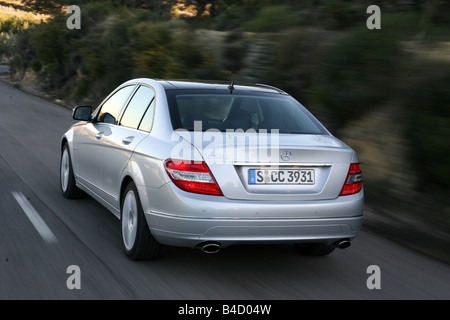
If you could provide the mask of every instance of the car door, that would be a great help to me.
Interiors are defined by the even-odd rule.
[[[118,124],[110,127],[110,134],[104,135],[102,139],[103,146],[102,153],[104,160],[100,169],[102,176],[100,180],[101,184],[100,186],[108,203],[119,211],[120,207],[120,190],[122,174],[136,147],[148,134],[149,130],[147,118],[152,117],[155,93],[152,88],[145,86],[140,86],[134,93],[131,99],[127,105]]]
[[[105,150],[103,141],[105,137],[112,135],[113,128],[118,120],[124,106],[135,89],[136,85],[130,85],[118,89],[108,97],[104,103],[99,107],[95,113],[95,120],[91,122],[87,122],[81,129],[77,131],[77,135],[74,141],[74,147],[76,151],[74,160],[77,168],[77,181],[82,184],[98,196],[104,198],[102,190],[103,168],[104,164],[107,160],[104,151]]]

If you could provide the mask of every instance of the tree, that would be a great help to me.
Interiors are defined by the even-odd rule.
[[[44,14],[56,15],[54,14],[62,10],[63,3],[64,5],[66,1],[62,0],[55,1],[53,0],[23,0],[24,5],[28,7],[32,10],[39,13]]]
[[[230,7],[235,5],[240,6],[244,5],[242,0],[184,0],[183,2],[188,5],[192,5],[196,7],[196,18],[200,18],[203,14],[208,13],[212,17],[214,17],[221,11],[227,10]],[[248,2],[253,2],[252,0]]]

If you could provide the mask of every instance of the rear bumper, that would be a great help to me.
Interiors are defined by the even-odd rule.
[[[223,220],[201,219],[188,219],[150,214],[148,219],[150,222],[152,235],[161,243],[169,245],[193,247],[203,242],[210,241],[220,242],[222,247],[235,244],[250,243],[285,243],[318,242],[330,244],[345,238],[351,240],[357,236],[362,222],[362,216],[353,218],[331,219],[276,220],[263,221],[259,220]]]
[[[139,188],[142,203],[147,222],[154,237],[162,244],[187,247],[192,247],[206,241],[219,241],[223,247],[234,244],[247,243],[263,243],[286,242],[294,243],[309,242],[319,242],[329,244],[344,238],[352,239],[356,237],[361,227],[363,216],[363,206],[364,200],[363,191],[355,195],[336,198],[332,200],[310,201],[244,201],[230,200],[223,197],[207,196],[188,193],[180,190],[169,183],[159,189]]]

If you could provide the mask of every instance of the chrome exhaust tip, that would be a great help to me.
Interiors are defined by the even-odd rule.
[[[221,247],[220,243],[216,242],[207,242],[200,244],[198,247],[204,252],[209,254],[212,253],[216,253],[220,251]]]
[[[334,246],[340,249],[344,249],[349,247],[351,246],[351,242],[347,239],[341,239],[334,243]]]

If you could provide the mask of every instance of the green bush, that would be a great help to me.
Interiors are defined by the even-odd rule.
[[[30,62],[35,58],[35,53],[33,48],[31,44],[31,35],[32,33],[30,29],[27,29],[22,32],[16,36],[15,42],[12,50],[11,51],[11,55],[12,59],[10,63],[11,73],[14,74],[18,74],[23,73],[24,70],[29,67]]]
[[[134,75],[138,77],[158,77],[163,78],[171,75],[171,69],[175,67],[174,62],[170,54],[172,41],[172,34],[165,24],[151,24],[143,22],[133,27],[131,32],[133,36],[130,43],[131,55],[134,67]]]
[[[295,14],[290,7],[284,6],[268,6],[263,8],[262,8],[254,19],[246,23],[245,26],[248,31],[259,32],[276,32],[284,30],[291,27],[295,26],[297,22]]]
[[[32,14],[30,13],[22,13],[17,15],[13,15],[0,12],[0,32],[10,32],[17,33],[34,25],[41,23],[41,20]]]
[[[40,76],[46,80],[42,82],[44,88],[51,91],[57,90],[62,87],[67,80],[76,72],[76,67],[69,64],[69,59],[73,53],[75,40],[79,33],[73,32],[66,27],[66,16],[61,14],[56,16],[47,22],[34,27],[31,33],[30,42],[30,46],[33,50],[35,54],[32,60],[33,62],[32,66],[36,71],[40,70]]]
[[[382,15],[381,30],[368,30],[363,22],[361,27],[350,29],[327,51],[322,62],[315,63],[321,67],[315,78],[311,96],[313,100],[327,110],[333,120],[332,129],[337,130],[348,122],[363,116],[387,100],[395,98],[403,84],[398,81],[398,76],[408,69],[409,57],[402,47],[402,42],[417,39],[423,32],[418,13],[408,12],[410,13],[387,13]]]
[[[244,61],[248,45],[247,46],[247,41],[244,37],[243,33],[237,30],[229,33],[225,38],[225,42],[222,49],[220,58],[221,69],[233,73],[237,72],[244,67]]]
[[[37,57],[41,62],[43,64],[55,64],[62,65],[64,62],[70,47],[65,44],[70,43],[70,34],[65,24],[66,23],[65,16],[60,15],[46,23],[36,27],[32,37],[33,45],[36,51]]]
[[[395,89],[395,78],[396,70],[402,62],[402,52],[396,35],[387,28],[379,30],[369,30],[365,27],[353,30],[332,47],[325,56],[315,88],[314,99],[328,109],[333,117],[337,127],[343,126],[347,122],[363,115],[382,102],[390,99]]]
[[[444,194],[450,189],[450,113],[450,89],[448,85],[450,82],[450,65],[443,66],[442,70],[436,74],[427,76],[416,82],[412,87],[407,90],[408,98],[405,106],[406,124],[405,136],[408,138],[410,155],[420,181],[419,182],[419,190],[429,192],[434,189],[439,190]]]
[[[89,25],[88,30],[85,35],[76,41],[76,51],[80,58],[79,68],[78,70],[81,76],[75,85],[76,89],[75,95],[78,96],[82,93],[82,89],[86,89],[85,96],[89,96],[98,101],[121,83],[129,79],[132,75],[132,66],[129,56],[128,46],[130,41],[128,31],[128,20],[126,15],[116,14],[108,14],[94,25]]]
[[[14,45],[14,44],[16,40],[16,36],[14,33],[10,32],[0,32],[0,58],[4,57],[3,56],[7,57],[11,57],[13,55]]]
[[[367,6],[364,7],[360,5],[358,6],[353,5],[351,1],[335,0],[327,0],[320,8],[320,13],[321,23],[325,28],[334,30],[347,28],[355,25],[364,20],[364,16],[365,10]]]
[[[174,32],[173,34],[171,48],[171,54],[175,68],[172,67],[168,76],[172,77],[183,78],[187,78],[192,77],[192,71],[203,65],[204,58],[201,52],[196,45],[196,39],[195,34],[188,30],[181,30],[183,31]]]
[[[178,29],[175,31],[170,30],[170,23],[164,22],[150,23],[146,22],[142,22],[135,25],[130,28],[130,54],[133,64],[133,76],[138,77],[171,78],[190,77],[191,71],[201,65],[203,61],[202,53],[196,47],[194,34],[188,30]]]
[[[247,82],[261,82],[271,84],[270,80],[273,75],[273,68],[275,61],[276,43],[264,38],[254,38],[248,45],[246,55],[244,61],[244,67],[240,71],[240,80]]]
[[[324,49],[330,42],[329,36],[327,36],[327,32],[317,30],[311,31],[304,28],[297,28],[279,37],[278,45],[275,54],[275,60],[272,69],[270,81],[283,89],[293,95],[303,103],[307,103],[306,93],[314,83],[316,75],[319,70],[318,66],[321,60]]]
[[[225,10],[217,11],[215,17],[210,17],[208,22],[211,28],[215,30],[230,31],[242,28],[245,22],[249,21],[254,18],[255,14],[255,9],[253,1],[239,1],[239,3],[231,3],[227,6]]]

